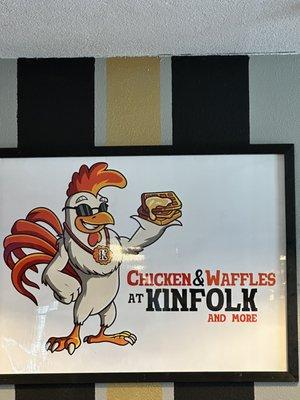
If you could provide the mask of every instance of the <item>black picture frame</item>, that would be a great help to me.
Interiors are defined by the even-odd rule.
[[[171,146],[93,147],[83,154],[75,149],[54,151],[43,148],[37,153],[29,150],[13,149],[0,149],[0,158],[41,157],[72,157],[113,156],[198,155],[277,154],[284,154],[285,178],[285,204],[286,226],[286,243],[287,307],[287,348],[288,366],[287,371],[281,372],[270,371],[266,372],[231,372],[165,372],[151,373],[142,371],[137,373],[74,373],[0,374],[0,384],[45,384],[72,383],[131,382],[166,382],[170,381],[179,382],[264,382],[299,382],[298,363],[297,301],[296,250],[295,204],[294,144],[266,144],[264,145],[254,145],[227,147],[199,147],[175,149]],[[245,348],[245,357],[247,357],[247,348]]]

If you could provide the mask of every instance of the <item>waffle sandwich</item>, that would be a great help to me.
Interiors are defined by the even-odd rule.
[[[161,225],[166,225],[171,222],[181,217],[182,213],[181,212],[182,203],[177,196],[173,191],[167,191],[165,192],[157,192],[143,193],[141,196],[141,205],[138,210],[138,215],[142,218],[150,221],[156,224]]]

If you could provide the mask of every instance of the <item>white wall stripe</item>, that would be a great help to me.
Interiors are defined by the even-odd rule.
[[[162,400],[174,400],[174,383],[170,382],[165,382],[167,383],[162,383]]]
[[[0,147],[17,147],[17,60],[11,59],[0,59]]]
[[[172,70],[171,57],[161,57],[160,60],[160,95],[161,129],[161,145],[172,145],[173,140],[172,137],[172,74]]]
[[[106,145],[106,112],[107,108],[106,83],[106,59],[103,58],[99,59],[95,59],[95,84],[94,82],[95,88],[95,146],[102,146]]]
[[[106,400],[107,398],[107,389],[106,384],[95,384],[95,400]]]
[[[14,386],[8,385],[1,385],[0,388],[0,400],[15,400],[15,390]]]

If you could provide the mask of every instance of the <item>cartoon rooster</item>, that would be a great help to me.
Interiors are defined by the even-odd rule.
[[[151,196],[146,200],[151,207],[146,216],[131,216],[140,224],[131,238],[122,237],[107,227],[114,224],[114,218],[108,211],[108,199],[101,195],[101,189],[109,186],[124,188],[127,183],[126,178],[118,171],[108,169],[107,163],[99,162],[89,167],[82,165],[78,171],[74,173],[67,189],[67,199],[64,206],[65,220],[62,226],[56,215],[48,208],[34,208],[26,217],[15,222],[11,230],[11,234],[4,239],[4,259],[11,272],[13,284],[17,291],[37,304],[36,298],[24,285],[39,289],[38,285],[30,280],[26,275],[27,270],[38,272],[37,265],[46,265],[42,275],[42,282],[50,287],[56,299],[60,302],[66,304],[74,303],[73,315],[74,319],[74,326],[69,335],[62,337],[50,337],[45,347],[52,352],[66,350],[71,354],[81,345],[80,329],[89,316],[100,315],[100,329],[98,334],[85,337],[83,341],[89,344],[107,342],[121,346],[129,344],[134,345],[137,339],[133,333],[125,331],[109,335],[106,331],[114,322],[116,317],[116,306],[114,301],[119,291],[120,279],[119,267],[126,256],[140,253],[143,249],[158,240],[168,227],[182,224],[178,220],[182,213],[169,206],[173,200],[166,195]],[[57,237],[44,225],[46,224],[56,232]]]

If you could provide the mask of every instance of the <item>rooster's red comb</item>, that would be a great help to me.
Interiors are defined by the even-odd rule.
[[[80,166],[79,172],[75,172],[69,185],[66,193],[68,197],[76,193],[81,192],[89,192],[95,195],[103,188],[107,186],[113,186],[121,188],[125,187],[127,183],[126,178],[119,172],[115,170],[111,170],[107,169],[108,163],[100,162],[93,165],[89,168],[88,166],[84,165]]]

